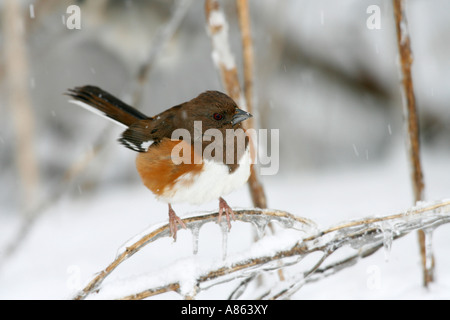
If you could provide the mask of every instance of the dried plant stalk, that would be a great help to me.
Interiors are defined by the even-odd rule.
[[[415,203],[416,202],[423,200],[424,183],[420,157],[419,124],[415,99],[411,68],[413,61],[405,9],[405,5],[404,0],[393,0],[394,11],[397,35],[397,41],[400,58],[402,80],[403,110],[406,122],[408,139],[407,138],[409,156],[411,169],[411,176]],[[427,287],[429,283],[433,281],[434,265],[434,258],[432,252],[426,252],[433,249],[426,247],[426,235],[423,230],[419,230],[418,233],[419,242],[423,273],[423,284]],[[431,263],[426,262],[431,259]]]
[[[410,159],[412,166],[412,176],[414,195],[415,202],[423,200],[423,195],[424,185],[420,157],[419,124],[415,99],[413,83],[411,72],[411,68],[413,60],[410,43],[410,38],[408,33],[404,2],[403,0],[394,0],[394,7],[397,35],[397,40],[400,57],[402,80],[402,89],[404,96],[404,112],[407,122],[408,138]]]
[[[253,44],[251,34],[249,8],[248,1],[246,0],[236,0],[241,31],[243,53],[244,77],[244,90],[247,107],[248,112],[254,114],[253,101],[253,83],[254,65]],[[250,192],[254,206],[261,208],[267,208],[267,199],[262,185],[254,168],[253,167],[248,181]],[[254,118],[250,118],[247,127],[250,128],[255,128],[254,122]]]
[[[214,62],[219,71],[226,93],[239,104],[242,109],[251,112],[252,105],[253,85],[252,75],[253,71],[253,59],[249,19],[248,4],[243,3],[238,5],[238,10],[242,29],[242,34],[244,51],[245,79],[246,97],[243,96],[240,87],[237,68],[235,62],[228,40],[228,25],[224,14],[221,10],[217,0],[205,0],[205,10],[208,29],[212,42],[212,54]],[[267,201],[262,184],[259,180],[254,166],[252,166],[248,184],[254,206],[260,208],[267,208]],[[253,122],[248,123],[243,123],[246,129],[253,128]]]
[[[16,149],[16,160],[23,189],[23,201],[25,212],[29,212],[29,208],[36,203],[39,184],[39,171],[33,143],[35,132],[34,119],[28,85],[29,81],[28,74],[28,64],[26,51],[25,32],[22,24],[24,21],[22,15],[20,3],[13,0],[7,0],[3,12],[3,23],[5,39],[4,41],[5,63],[5,75],[7,80],[9,97],[9,103],[17,139],[15,143]]]
[[[237,9],[241,34],[243,54],[244,84],[244,93],[247,107],[247,111],[252,114],[254,113],[253,106],[253,84],[254,64],[253,45],[251,35],[250,19],[249,10],[248,0],[236,0]],[[254,128],[254,118],[249,118],[247,124],[249,128]]]
[[[301,273],[296,273],[262,294],[259,298],[270,299],[277,299],[288,298],[306,283],[319,280],[357,263],[359,259],[368,257],[391,241],[395,240],[415,230],[422,228],[435,228],[443,224],[450,223],[450,200],[415,207],[404,212],[382,217],[371,217],[344,223],[318,232],[313,222],[292,215],[282,211],[253,209],[236,211],[236,219],[246,222],[251,222],[257,225],[262,221],[273,219],[296,228],[302,226],[307,235],[293,242],[291,247],[266,255],[241,258],[232,262],[228,261],[199,275],[192,281],[193,285],[189,298],[193,298],[199,292],[217,284],[239,278],[243,278],[243,287],[256,279],[255,275],[268,270],[277,270],[293,264],[301,263],[302,259],[313,252],[323,252],[322,256],[314,266]],[[81,291],[76,295],[75,299],[84,299],[94,292],[101,291],[101,283],[116,267],[148,244],[162,237],[169,237],[168,224],[160,227],[156,227],[143,235],[139,235],[138,240],[126,247],[109,266],[101,272]],[[121,299],[141,299],[171,291],[180,293],[181,283],[175,281],[122,297]],[[208,213],[182,219],[189,230],[209,222],[216,221],[218,213]],[[325,265],[328,257],[344,246],[351,246],[356,253]],[[386,240],[386,234],[390,235],[391,239]]]

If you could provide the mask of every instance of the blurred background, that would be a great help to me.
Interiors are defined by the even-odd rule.
[[[99,86],[151,116],[187,100],[206,90],[224,90],[211,56],[211,41],[208,36],[203,1],[159,0],[1,0],[0,5],[0,185],[0,216],[12,216],[63,197],[92,199],[112,186],[122,190],[141,184],[134,165],[134,153],[116,143],[122,128],[67,102],[66,89],[89,84]],[[257,128],[280,129],[280,166],[277,176],[261,178],[264,186],[276,179],[318,175],[327,172],[337,173],[383,166],[400,154],[400,167],[408,171],[403,120],[396,35],[391,1],[379,0],[249,0],[254,51],[255,116]],[[450,163],[450,114],[449,110],[450,92],[450,0],[408,0],[407,13],[414,62],[412,72],[420,121],[422,152],[436,155],[441,163]],[[229,37],[242,81],[242,48],[235,1],[220,1],[230,26]],[[374,5],[380,9],[378,29],[369,27],[373,13],[366,10]],[[72,4],[80,7],[80,29],[73,25],[74,11],[67,11]],[[442,171],[442,178],[449,180],[449,170]],[[173,35],[166,38],[169,27],[174,27]],[[306,189],[305,182],[299,179],[298,185]],[[13,24],[18,24],[19,33],[14,33]],[[142,67],[147,67],[147,73],[142,77]],[[268,191],[269,207],[273,198]],[[404,203],[412,203],[412,196]]]
[[[137,107],[150,116],[210,89],[224,90],[211,58],[211,41],[207,35],[203,1],[188,1],[178,27],[168,42],[158,43],[158,38],[180,4],[175,1],[104,0],[96,1],[72,1],[20,1],[19,25],[24,47],[23,89],[27,96],[25,111],[15,112],[11,100],[12,93],[7,68],[10,63],[2,48],[0,67],[0,100],[2,116],[0,120],[1,204],[10,209],[2,212],[14,212],[24,199],[24,184],[33,183],[38,198],[50,191],[85,154],[101,144],[101,151],[84,170],[90,171],[77,185],[75,189],[98,188],[108,184],[135,183],[138,179],[129,160],[129,151],[120,149],[115,142],[121,130],[71,104],[63,94],[68,88],[89,84],[100,86],[131,104],[139,83],[139,70],[152,56],[152,60]],[[277,1],[250,1],[251,20],[255,55],[255,104],[258,128],[280,128],[280,174],[367,164],[381,159],[403,136],[403,130],[396,40],[392,6],[389,1],[333,0],[311,1],[307,0]],[[450,22],[444,13],[450,10],[449,1],[438,0],[429,5],[426,1],[410,0],[407,13],[414,57],[413,76],[420,121],[423,147],[449,149],[450,113],[448,109],[450,74]],[[223,1],[222,5],[230,25],[230,39],[239,71],[242,67],[240,34],[234,1]],[[25,134],[32,162],[28,161],[28,170],[18,165],[22,148],[18,145],[20,132]],[[366,11],[371,4],[380,7],[379,30],[367,27],[371,14]],[[66,9],[74,3],[81,9],[80,29],[70,29],[71,12]],[[0,46],[5,47],[7,24],[2,23]],[[4,0],[0,6],[3,22],[8,17]],[[21,171],[34,172],[35,178],[28,179]]]

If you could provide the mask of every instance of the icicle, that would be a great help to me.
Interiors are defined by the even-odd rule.
[[[261,239],[264,235],[265,229],[270,220],[267,219],[253,219],[255,220],[251,220],[251,221],[255,226],[257,230],[257,234],[259,239]]]
[[[227,250],[228,232],[228,226],[226,222],[223,222],[219,224],[222,232],[222,259],[225,260],[227,256]]]
[[[295,227],[294,226],[294,220],[288,219],[280,219],[276,220],[282,227],[287,229]]]
[[[393,232],[391,228],[387,223],[383,223],[382,225],[383,239],[383,245],[384,249],[385,261],[388,263],[391,250],[393,239]]]
[[[191,233],[192,231],[193,243],[193,253],[195,256],[198,252],[198,243],[199,237],[200,225],[194,224],[194,225],[190,227]]]
[[[425,266],[427,270],[433,270],[433,261],[432,242],[432,237],[433,229],[431,228],[426,228],[428,229],[424,229],[425,237],[425,246],[426,250],[425,261]]]

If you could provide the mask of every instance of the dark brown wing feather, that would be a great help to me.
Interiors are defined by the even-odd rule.
[[[149,146],[160,139],[156,136],[157,130],[153,129],[154,121],[150,119],[148,120],[141,120],[133,124],[126,130],[122,133],[122,137],[118,141],[124,145],[124,146],[132,150],[139,152],[146,152]]]

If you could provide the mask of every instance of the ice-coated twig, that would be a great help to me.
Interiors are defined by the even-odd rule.
[[[254,274],[246,278],[242,281],[239,284],[233,291],[228,298],[228,300],[235,300],[237,299],[244,293],[250,282],[254,280],[257,276],[258,275]]]
[[[228,257],[226,261],[218,262],[206,267],[199,261],[194,258],[178,262],[189,272],[193,279],[188,279],[188,287],[185,279],[172,279],[164,283],[158,282],[162,277],[158,274],[145,275],[133,280],[144,286],[148,283],[147,289],[131,294],[124,295],[121,299],[141,299],[167,292],[174,291],[191,298],[200,292],[216,285],[236,279],[243,279],[230,296],[236,298],[242,295],[249,284],[256,280],[259,274],[269,272],[290,266],[302,267],[302,259],[311,254],[321,252],[320,257],[312,267],[308,267],[302,272],[285,271],[285,281],[276,281],[274,286],[261,288],[254,298],[275,299],[288,298],[307,283],[319,280],[355,264],[362,258],[366,258],[385,246],[386,236],[384,232],[388,232],[393,241],[415,230],[426,228],[433,229],[443,224],[450,223],[450,199],[433,203],[422,203],[404,212],[382,217],[371,217],[343,223],[320,231],[316,228],[314,223],[306,219],[300,218],[283,211],[253,209],[249,210],[235,210],[236,220],[254,223],[255,220],[274,220],[280,223],[283,227],[301,229],[303,233],[297,237],[286,238],[290,241],[279,241],[277,249],[266,250],[266,245],[278,241],[280,236],[267,236],[252,245],[248,254],[235,254]],[[116,267],[146,245],[162,237],[169,237],[167,225],[157,226],[138,236],[136,241],[126,246],[112,263],[102,271],[81,291],[76,295],[75,299],[84,299],[95,291],[101,291],[101,283]],[[196,215],[183,220],[189,230],[193,226],[198,228],[205,223],[216,221],[218,212]],[[328,262],[328,258],[344,246],[354,249],[354,253],[349,253],[338,261]],[[164,268],[164,272],[171,272],[166,270],[171,267]],[[389,225],[388,231],[384,226]]]
[[[77,293],[74,299],[78,300],[83,299],[92,292],[98,289],[103,280],[118,266],[148,244],[164,237],[170,237],[170,232],[168,224],[153,226],[149,229],[137,235],[118,250],[115,260],[103,270],[93,279],[89,283],[84,289]],[[247,222],[251,222],[257,220],[271,220],[279,222],[282,225],[287,225],[293,228],[310,232],[316,228],[314,223],[308,219],[297,217],[283,211],[264,209],[250,209],[246,210],[234,210],[236,220]],[[182,219],[188,229],[193,229],[196,234],[204,223],[216,222],[218,217],[218,211],[211,213],[203,213]],[[152,289],[147,293],[151,295],[156,292],[160,293],[160,289]]]
[[[405,0],[393,0],[395,23],[396,23],[397,41],[400,59],[400,65],[402,85],[403,110],[407,137],[407,142],[411,171],[411,178],[413,189],[415,202],[422,201],[423,197],[424,186],[420,155],[419,128],[419,123],[417,111],[411,70],[413,59],[406,15]],[[424,287],[427,287],[429,283],[433,281],[434,265],[434,259],[431,246],[427,246],[427,235],[431,236],[431,233],[423,230],[418,230],[420,252],[422,260],[423,280]]]
[[[269,299],[271,300],[284,299],[288,298],[297,291],[303,286],[310,275],[318,270],[321,264],[329,257],[332,252],[326,249],[322,256],[316,264],[312,268],[307,271],[302,273],[298,273],[294,274],[291,278],[280,283],[280,285],[276,286],[266,293],[259,298],[261,299]]]

